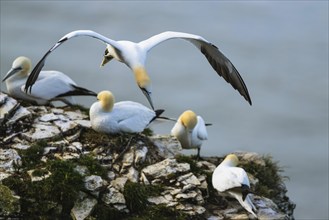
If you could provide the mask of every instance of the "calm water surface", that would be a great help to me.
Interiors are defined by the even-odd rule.
[[[216,2],[210,1],[172,2],[128,1],[117,2],[95,1],[54,1],[50,2],[20,1],[1,1],[1,36],[0,40],[1,62],[1,78],[6,74],[15,58],[21,55],[29,56],[35,64],[49,48],[62,36],[68,32],[78,29],[91,29],[113,39],[139,41],[165,30],[181,31],[198,34],[212,42],[231,60],[239,71],[248,87],[253,103],[252,107],[229,85],[214,72],[202,54],[187,42],[176,40],[166,42],[153,49],[148,57],[147,68],[153,81],[153,97],[156,107],[165,108],[167,116],[176,117],[186,109],[192,109],[214,125],[208,129],[209,139],[203,146],[201,154],[206,155],[223,155],[236,150],[250,151],[272,155],[285,169],[284,175],[289,176],[290,180],[286,182],[289,196],[297,205],[295,212],[296,219],[328,219],[328,1],[255,2],[251,1]],[[112,91],[118,100],[133,100],[149,105],[135,84],[131,71],[119,62],[112,62],[99,69],[105,45],[87,37],[75,39],[64,44],[49,57],[44,69],[55,69],[65,72],[81,85],[97,92],[107,89]],[[173,124],[165,123],[153,127],[157,133],[169,133]],[[77,99],[86,106],[90,106],[95,100],[89,97]],[[1,90],[6,91],[5,84],[1,83]]]

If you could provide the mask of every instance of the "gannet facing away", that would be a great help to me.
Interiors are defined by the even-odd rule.
[[[249,193],[251,193],[249,180],[247,174],[243,168],[235,167],[239,164],[239,160],[237,156],[233,154],[229,154],[214,171],[212,177],[212,182],[213,186],[221,195],[225,196],[229,196],[237,199],[240,204],[250,213],[257,218],[256,211],[256,209],[251,200]]]
[[[12,67],[3,79],[6,83],[7,89],[9,94],[15,98],[22,99],[28,101],[35,102],[39,105],[43,105],[48,104],[52,101],[58,100],[63,102],[69,105],[75,104],[75,100],[72,96],[82,95],[93,96],[97,96],[97,94],[91,91],[81,87],[76,86],[76,84],[73,80],[63,73],[56,71],[41,71],[39,77],[36,81],[33,88],[30,92],[26,93],[24,91],[26,81],[28,77],[28,74],[31,68],[31,62],[29,58],[21,56],[14,60]]]
[[[198,152],[197,154],[197,158],[201,157],[200,156],[200,150],[203,140],[207,140],[208,136],[207,134],[206,125],[202,117],[201,116],[197,116],[193,111],[189,110],[187,110],[182,113],[174,126],[171,131],[171,134],[177,138],[181,145],[183,149],[193,149],[197,148]]]
[[[92,104],[89,113],[92,127],[95,131],[109,134],[124,133],[137,133],[141,132],[154,120],[159,117],[163,110],[158,110],[154,111],[139,103],[130,101],[123,101],[115,103],[115,99],[113,94],[109,91],[101,91],[97,96],[98,101]]]
[[[136,43],[129,41],[117,41],[107,38],[100,34],[90,30],[78,30],[69,33],[64,36],[54,45],[49,49],[35,67],[26,83],[26,91],[31,88],[37,78],[39,73],[44,65],[48,55],[63,43],[74,37],[81,36],[88,36],[99,40],[107,44],[107,49],[106,47],[104,58],[101,65],[104,65],[113,58],[126,64],[134,73],[136,82],[148,100],[153,109],[153,103],[151,97],[151,81],[145,69],[145,64],[148,51],[152,49],[155,46],[169,39],[183,39],[190,42],[199,49],[202,54],[206,57],[213,69],[229,83],[248,101],[251,106],[252,103],[247,88],[242,78],[237,70],[228,58],[224,54],[220,52],[218,48],[207,40],[200,36],[181,32],[175,32],[169,31],[158,34],[138,43]]]

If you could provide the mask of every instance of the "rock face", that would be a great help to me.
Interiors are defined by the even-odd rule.
[[[42,106],[22,106],[18,101],[0,93],[0,203],[0,217],[11,218],[9,217],[29,218],[40,217],[44,218],[99,219],[128,219],[133,217],[137,219],[200,219],[253,219],[236,201],[224,198],[218,195],[211,185],[211,174],[218,164],[222,161],[222,157],[204,158],[198,161],[190,157],[179,155],[181,147],[175,138],[166,136],[140,134],[111,136],[97,133],[91,130],[87,112],[73,108],[54,108]],[[252,187],[258,195],[252,195],[259,219],[293,219],[293,212],[295,205],[286,195],[287,190],[276,164],[269,158],[253,153],[236,152],[244,168],[249,172]]]

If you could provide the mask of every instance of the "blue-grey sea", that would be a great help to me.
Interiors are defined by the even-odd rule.
[[[202,54],[189,42],[178,40],[167,41],[150,51],[146,66],[153,83],[153,98],[156,108],[165,108],[165,116],[178,117],[185,109],[192,109],[214,126],[208,127],[209,140],[202,147],[202,155],[220,156],[238,150],[269,154],[283,166],[285,175],[290,179],[286,181],[288,195],[297,205],[295,212],[295,219],[328,219],[328,10],[328,1],[5,1],[1,0],[0,30],[1,78],[6,74],[15,58],[22,55],[30,57],[34,65],[52,45],[66,33],[79,29],[91,29],[115,40],[140,41],[160,32],[168,30],[187,32],[202,36],[217,46],[232,62],[239,71],[248,87],[253,103],[252,107],[228,84],[215,73]],[[55,69],[64,72],[82,86],[95,91],[110,90],[115,94],[117,101],[128,100],[140,102],[148,106],[147,101],[136,85],[131,71],[121,63],[114,61],[100,68],[105,45],[91,38],[81,37],[65,43],[49,56],[44,69],[48,70]],[[157,133],[168,134],[173,124],[168,122],[153,126]],[[77,99],[82,104],[89,107],[96,99],[89,97]],[[6,91],[5,84],[1,82],[1,90]]]

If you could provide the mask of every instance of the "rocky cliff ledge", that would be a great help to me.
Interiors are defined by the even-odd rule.
[[[222,160],[224,156],[205,158],[197,161],[190,157],[179,155],[180,145],[174,137],[153,135],[151,131],[146,131],[141,134],[112,136],[96,133],[90,127],[87,111],[81,108],[69,107],[60,108],[24,105],[0,92],[0,218],[49,219],[195,219],[246,219],[253,218],[235,200],[225,199],[218,195],[211,185],[211,176],[214,169]],[[255,153],[235,152],[241,161],[241,165],[250,175],[252,188],[257,194],[253,198],[260,219],[293,219],[293,212],[295,205],[286,195],[287,190],[283,182],[282,169],[268,156],[261,156]]]

